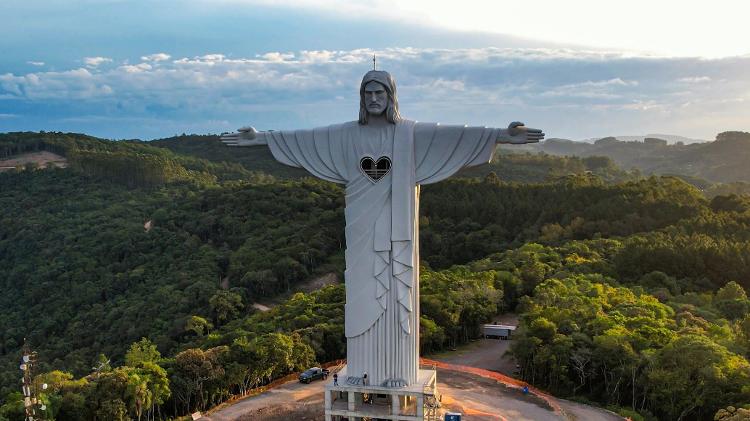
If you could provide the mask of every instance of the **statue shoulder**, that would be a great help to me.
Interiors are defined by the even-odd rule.
[[[358,121],[354,120],[355,121],[349,121],[341,123],[335,123],[330,125],[326,127],[332,130],[350,130],[350,129],[358,127],[359,125]]]
[[[398,124],[407,124],[414,125],[420,123],[415,120],[408,119],[404,118],[400,118],[397,123]]]
[[[430,132],[434,131],[437,127],[441,126],[440,123],[435,122],[431,122],[413,121],[415,133],[421,133]]]

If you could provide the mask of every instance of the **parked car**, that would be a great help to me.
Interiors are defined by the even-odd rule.
[[[329,373],[329,369],[324,369],[317,367],[313,367],[301,373],[299,377],[299,381],[303,383],[309,383],[314,380],[320,379],[324,380],[328,378]]]

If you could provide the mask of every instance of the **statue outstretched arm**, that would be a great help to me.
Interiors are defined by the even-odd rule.
[[[261,146],[269,144],[266,139],[266,132],[259,132],[253,127],[247,126],[241,128],[236,132],[222,135],[220,139],[227,146],[240,147]]]
[[[517,144],[536,143],[544,139],[545,134],[539,129],[527,128],[522,122],[511,122],[507,129],[502,129],[495,143],[508,144]]]

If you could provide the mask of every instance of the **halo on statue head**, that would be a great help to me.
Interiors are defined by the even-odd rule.
[[[388,96],[388,104],[384,112],[387,122],[394,124],[402,118],[399,112],[396,84],[395,79],[387,71],[377,70],[371,70],[366,73],[362,80],[360,88],[360,109],[358,122],[362,125],[368,124],[369,118],[369,113],[366,108],[365,101],[365,86],[370,82],[374,81],[384,86]]]

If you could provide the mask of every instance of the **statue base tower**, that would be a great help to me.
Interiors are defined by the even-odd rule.
[[[333,380],[329,379],[325,386],[325,421],[331,421],[373,419],[400,421],[438,421],[439,398],[436,380],[436,371],[432,369],[420,369],[418,375],[418,381],[409,386],[394,388],[361,384],[358,378],[350,383],[346,365],[338,374],[338,385],[334,385]]]

